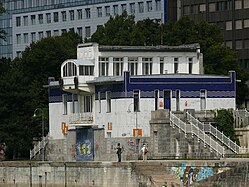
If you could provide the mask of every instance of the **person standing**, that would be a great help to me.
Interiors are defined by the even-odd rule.
[[[143,146],[141,150],[142,152],[143,157],[143,161],[146,160],[147,160],[147,155],[148,149],[146,145],[144,143]]]
[[[122,149],[120,145],[120,143],[118,143],[116,148],[117,150],[118,162],[121,162],[121,159]]]

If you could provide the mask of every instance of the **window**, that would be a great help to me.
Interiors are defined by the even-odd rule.
[[[235,0],[235,8],[236,10],[241,9],[242,9],[242,0]]]
[[[82,9],[78,9],[80,10],[77,10],[78,20],[82,20],[83,16],[82,11]]]
[[[27,44],[28,42],[28,33],[24,33],[23,36],[24,37],[23,40],[24,38],[24,43]]]
[[[164,72],[164,58],[162,57],[160,57],[160,74],[163,74]]]
[[[244,22],[244,28],[249,28],[249,19],[245,19]]]
[[[192,74],[193,64],[193,58],[189,58],[189,74]]]
[[[72,113],[75,113],[76,110],[75,97],[77,98],[77,95],[73,94],[71,95],[72,97]]]
[[[110,59],[102,57],[100,58],[99,59],[99,76],[108,76],[109,62],[108,64],[109,60]]]
[[[236,20],[235,23],[235,28],[238,29],[242,29],[242,20]]]
[[[244,40],[244,47],[245,49],[249,49],[249,39],[245,39],[247,40]]]
[[[147,11],[150,12],[152,11],[152,1],[147,1]]]
[[[21,25],[21,17],[16,17],[16,27],[20,27]]]
[[[242,49],[243,47],[243,41],[242,40],[238,40],[235,42],[236,48],[237,49]]]
[[[244,0],[244,9],[245,9],[249,8],[249,0]]]
[[[191,10],[190,10],[192,14],[196,14],[199,13],[199,6],[197,5],[191,5],[190,9],[191,7]]]
[[[232,41],[227,41],[226,40],[225,45],[231,49],[232,49]]]
[[[36,34],[37,33],[33,32],[31,34],[31,42],[35,42],[36,40]]]
[[[209,12],[215,12],[216,10],[216,4],[214,3],[210,3],[209,6]]]
[[[139,2],[138,5],[138,7],[139,11],[138,9],[139,13],[143,13],[144,11],[144,3],[143,2]]]
[[[22,51],[16,51],[16,55],[19,59],[20,58],[22,57],[21,52]]]
[[[31,25],[35,25],[36,23],[36,16],[35,15],[31,15]]]
[[[71,62],[66,63],[63,67],[63,77],[68,77],[77,75],[77,68],[75,64]]]
[[[107,112],[110,113],[111,111],[111,93],[112,92],[108,91],[107,90],[106,95],[107,108]]]
[[[113,5],[113,12],[115,16],[118,15],[118,5]]]
[[[51,31],[46,31],[46,37],[51,37]]]
[[[137,75],[138,73],[138,58],[136,57],[129,57],[128,60],[128,71],[130,71],[130,74],[133,75]]]
[[[199,9],[200,12],[206,12],[206,4],[200,4]]]
[[[17,44],[21,44],[21,34],[16,34],[16,42]]]
[[[88,75],[92,76],[94,71],[94,66],[84,66],[80,65],[79,68],[79,75],[87,75],[90,76]]]
[[[155,1],[156,3],[156,11],[161,11],[161,0],[157,0]]]
[[[88,38],[91,36],[91,30],[90,26],[86,26],[88,27],[85,27],[85,37]]]
[[[38,38],[40,41],[43,37],[43,32],[41,31],[42,32],[38,32]]]
[[[74,28],[69,28],[69,31],[74,32]]]
[[[67,31],[66,29],[61,29],[61,33],[63,34],[68,32]]]
[[[110,6],[106,6],[105,9],[106,16],[110,16]]]
[[[140,110],[140,104],[139,99],[140,101],[139,96],[139,90],[134,90],[133,93],[133,98],[134,108],[134,112],[139,112]]]
[[[47,23],[51,23],[51,14],[49,13],[47,13],[46,16]]]
[[[59,30],[54,30],[53,33],[54,36],[59,36]]]
[[[179,72],[178,67],[178,58],[174,58],[174,72],[175,74]]]
[[[54,15],[54,22],[58,22],[59,20],[58,12],[54,12],[53,17]]]
[[[102,7],[97,7],[97,17],[102,17]]]
[[[23,18],[24,26],[28,26],[28,16],[24,16]]]
[[[144,75],[148,75],[152,74],[152,58],[142,58],[142,74]]]
[[[91,17],[90,8],[86,8],[88,9],[85,9],[86,19],[90,19]]]
[[[186,15],[190,15],[190,6],[183,6],[183,14]]]
[[[216,11],[221,11],[228,10],[228,3],[225,1],[219,1],[221,2],[217,2],[216,5]]]
[[[121,76],[123,73],[123,58],[113,58],[113,75],[116,76]]]
[[[130,3],[130,12],[131,14],[135,14],[135,3]]]
[[[154,92],[155,104],[155,110],[158,110],[159,94],[159,90],[155,90]]]
[[[74,20],[74,10],[70,10],[69,13],[71,22],[72,21]]]
[[[77,33],[82,39],[83,35],[83,31],[82,27],[78,27],[77,29]]]
[[[127,7],[126,9],[126,4],[121,4],[121,7],[122,13],[126,11]]]
[[[62,97],[63,107],[64,111],[63,109],[63,115],[67,115],[67,94],[63,94]]]
[[[64,12],[61,12],[62,20],[64,23],[67,19],[67,16],[66,11],[62,11]]]
[[[232,21],[226,21],[226,30],[232,30]]]
[[[92,96],[84,96],[84,112],[92,112]]]
[[[39,24],[43,24],[43,14],[39,14],[38,17]]]
[[[175,95],[176,93],[176,111],[179,111],[180,109],[180,90],[176,90]]]

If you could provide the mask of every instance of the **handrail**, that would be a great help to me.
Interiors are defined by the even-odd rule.
[[[42,138],[42,140],[37,143],[31,151],[30,149],[30,160],[32,160],[32,159],[38,152],[39,154],[41,150],[44,149],[49,140],[49,133],[47,136]]]
[[[171,112],[170,113],[170,119],[171,125],[175,125],[176,126],[185,133],[185,137],[186,135],[186,133],[191,133],[193,137],[193,135],[198,136],[196,137],[204,142],[204,146],[207,145],[210,147],[210,150],[214,150],[216,152],[221,156],[223,157],[225,152],[224,147],[220,145],[217,141],[214,140],[209,136],[201,129],[197,126],[190,122],[189,124],[188,124],[184,122],[179,118]]]
[[[222,143],[225,145],[234,152],[238,154],[244,152],[243,148],[242,148],[239,146],[228,137],[223,134],[223,132],[220,132],[217,128],[213,127],[210,123],[206,124],[205,124],[201,122],[195,118],[188,112],[186,112],[187,114],[187,119],[192,123],[201,129],[205,132],[207,132],[211,134]]]

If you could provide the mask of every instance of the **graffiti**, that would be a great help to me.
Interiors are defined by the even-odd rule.
[[[79,143],[77,147],[78,150],[80,155],[91,155],[91,142],[89,140],[85,140],[85,142],[83,143]]]
[[[228,170],[232,168],[228,167],[224,167],[220,166],[211,167],[205,166],[202,167],[198,166],[186,166],[186,163],[182,163],[181,166],[177,167],[171,167],[171,169],[180,179],[180,181],[185,185],[183,186],[188,186],[194,182],[203,180],[214,175]]]
[[[134,151],[136,150],[136,144],[134,140],[130,139],[129,138],[127,142],[128,146],[128,149]]]

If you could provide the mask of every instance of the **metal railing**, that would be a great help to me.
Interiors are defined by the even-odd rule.
[[[41,150],[45,148],[49,141],[49,133],[46,137],[42,137],[44,138],[36,144],[32,150],[30,150],[30,159],[31,161],[33,157],[39,153],[40,155]]]
[[[70,115],[69,119],[69,123],[72,124],[92,124],[93,122],[93,114],[90,112],[86,112],[88,113],[75,113]]]
[[[193,136],[195,135],[198,139],[199,140],[203,141],[205,147],[207,145],[209,146],[211,151],[213,150],[218,154],[223,157],[225,153],[225,151],[224,147],[220,145],[217,141],[214,140],[209,136],[201,129],[197,126],[192,123],[193,122],[187,123],[183,122],[183,121],[171,112],[170,113],[170,122],[171,126],[176,126],[185,133],[185,138],[187,134],[187,133],[191,133],[192,137]]]
[[[244,149],[239,146],[233,141],[228,137],[218,130],[217,127],[213,127],[210,123],[205,124],[201,122],[195,118],[188,112],[187,113],[187,120],[192,123],[200,129],[206,133],[209,133],[223,144],[227,146],[229,149],[238,154],[239,153],[243,153],[244,151]]]

